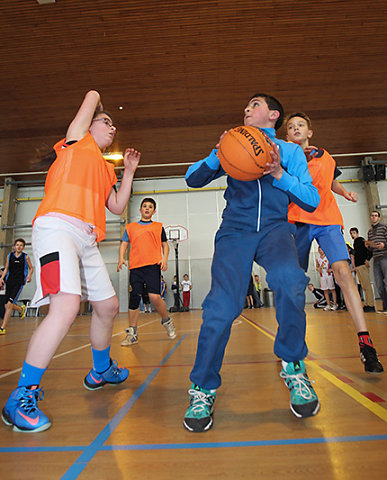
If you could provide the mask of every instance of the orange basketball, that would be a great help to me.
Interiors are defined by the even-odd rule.
[[[229,131],[222,139],[217,154],[221,164],[226,173],[237,180],[249,181],[261,178],[266,168],[266,164],[273,162],[269,152],[272,150],[272,142],[262,130],[256,127],[248,126],[239,126]]]

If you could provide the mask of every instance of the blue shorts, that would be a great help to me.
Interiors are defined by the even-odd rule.
[[[312,242],[315,239],[324,252],[328,260],[331,265],[336,262],[342,260],[349,260],[349,254],[341,229],[341,225],[313,225],[301,223],[296,223],[297,228],[295,237],[297,250],[301,267],[307,272],[308,267],[309,255]]]

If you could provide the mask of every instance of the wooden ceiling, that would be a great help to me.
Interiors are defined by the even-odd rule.
[[[279,98],[288,112],[303,110],[312,117],[315,132],[313,142],[334,154],[387,151],[385,127],[387,123],[387,63],[386,59],[387,5],[385,0],[326,1],[262,0],[163,0],[57,0],[55,4],[41,5],[35,0],[3,0],[0,4],[1,86],[0,173],[30,171],[36,149],[45,144],[50,146],[63,136],[86,91],[96,89],[100,92],[105,109],[111,112],[119,131],[111,151],[121,151],[130,145],[142,151],[142,167],[138,169],[137,177],[184,175],[187,167],[176,164],[196,161],[207,154],[224,130],[242,123],[244,105],[254,92],[267,92]],[[357,165],[360,157],[337,157],[338,165]],[[145,165],[169,164],[161,167]]]

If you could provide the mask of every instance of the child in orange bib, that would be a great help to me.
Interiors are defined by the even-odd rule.
[[[114,214],[121,214],[129,199],[134,174],[141,154],[132,148],[126,150],[124,156],[124,171],[119,190],[113,188],[117,180],[113,167],[104,160],[101,151],[112,144],[116,131],[109,114],[103,111],[98,91],[88,91],[75,117],[69,126],[65,138],[56,144],[51,156],[53,163],[49,170],[45,187],[45,196],[33,221],[32,243],[36,266],[37,288],[33,301],[35,305],[50,303],[49,312],[35,331],[30,341],[18,386],[12,393],[2,411],[2,420],[16,431],[41,432],[52,426],[49,418],[38,408],[37,402],[43,398],[43,392],[39,387],[41,379],[50,361],[72,324],[79,310],[81,298],[88,299],[93,307],[90,331],[90,340],[92,349],[93,367],[84,380],[84,387],[90,390],[99,389],[106,384],[119,384],[126,380],[129,374],[127,368],[118,368],[117,363],[110,359],[110,346],[113,322],[118,309],[118,301],[96,243],[105,237],[105,206]]]
[[[332,191],[352,202],[357,202],[357,192],[349,192],[335,179],[342,173],[337,169],[335,160],[325,150],[310,146],[309,141],[313,134],[310,118],[304,113],[293,113],[286,119],[287,139],[301,146],[306,154],[308,161],[308,168],[313,180],[313,184],[317,187],[320,197],[320,204],[313,213],[305,212],[293,203],[289,205],[288,218],[289,222],[295,223],[297,228],[295,240],[301,266],[307,271],[311,244],[314,238],[324,252],[331,266],[336,281],[342,290],[346,305],[350,313],[358,334],[361,360],[364,364],[365,371],[369,373],[383,373],[383,367],[379,361],[368,332],[360,297],[350,270],[348,250],[342,232],[343,220]]]
[[[166,271],[168,267],[168,261],[169,247],[166,235],[162,223],[151,220],[156,210],[156,201],[151,198],[143,198],[140,208],[141,217],[140,221],[130,223],[126,227],[119,250],[119,261],[116,271],[120,271],[123,265],[128,266],[124,257],[130,243],[131,247],[129,258],[130,280],[131,288],[129,306],[129,326],[126,330],[126,338],[121,342],[121,346],[130,346],[138,343],[137,327],[138,323],[140,300],[144,284],[146,284],[149,297],[161,318],[161,322],[165,329],[169,338],[173,340],[176,336],[176,331],[173,320],[168,316],[166,303],[161,296],[161,271]]]

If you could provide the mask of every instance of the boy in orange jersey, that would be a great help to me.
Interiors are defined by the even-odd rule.
[[[124,256],[130,242],[131,246],[129,257],[130,281],[131,289],[129,304],[129,326],[126,330],[126,338],[122,341],[121,346],[130,346],[138,343],[137,327],[138,321],[140,300],[144,282],[147,286],[149,296],[161,318],[161,323],[165,328],[170,339],[174,339],[176,335],[175,327],[172,319],[168,316],[166,303],[161,297],[161,271],[166,271],[168,267],[168,261],[169,247],[166,235],[162,223],[152,221],[151,219],[156,210],[156,201],[151,198],[144,198],[141,203],[140,209],[141,217],[140,221],[130,223],[126,227],[119,250],[119,260],[117,268],[117,273],[123,265],[127,266]]]
[[[307,271],[311,244],[314,238],[326,254],[334,274],[336,281],[342,290],[347,308],[350,313],[359,337],[360,356],[366,372],[375,374],[383,372],[383,367],[379,361],[368,332],[360,297],[352,276],[348,261],[349,257],[345,241],[342,232],[343,220],[332,191],[348,200],[354,202],[358,201],[356,192],[349,192],[335,179],[342,173],[337,169],[335,160],[325,150],[310,146],[309,141],[313,134],[311,122],[308,116],[303,113],[293,113],[286,119],[287,139],[301,146],[306,154],[310,173],[320,195],[320,203],[314,212],[309,213],[301,209],[293,203],[289,206],[288,218],[290,223],[295,223],[297,228],[295,240],[301,266]]]
[[[71,326],[79,310],[81,298],[89,300],[93,308],[90,329],[90,340],[94,366],[84,378],[84,387],[90,390],[100,389],[106,384],[116,385],[125,381],[130,373],[127,368],[119,368],[110,356],[111,338],[114,318],[118,311],[118,300],[96,243],[105,238],[105,208],[117,215],[121,214],[127,204],[131,192],[132,182],[141,154],[131,147],[124,152],[124,170],[119,189],[114,188],[117,181],[113,165],[107,163],[102,154],[103,150],[112,144],[116,131],[109,114],[103,111],[99,93],[92,89],[85,96],[63,139],[56,143],[47,161],[51,163],[45,183],[45,195],[33,220],[32,243],[35,261],[37,289],[32,303],[38,305],[49,303],[49,312],[36,329],[30,341],[18,386],[11,394],[2,411],[2,420],[18,432],[41,432],[52,426],[49,419],[37,406],[37,402],[43,399],[44,392],[39,387],[42,377],[52,358]]]

